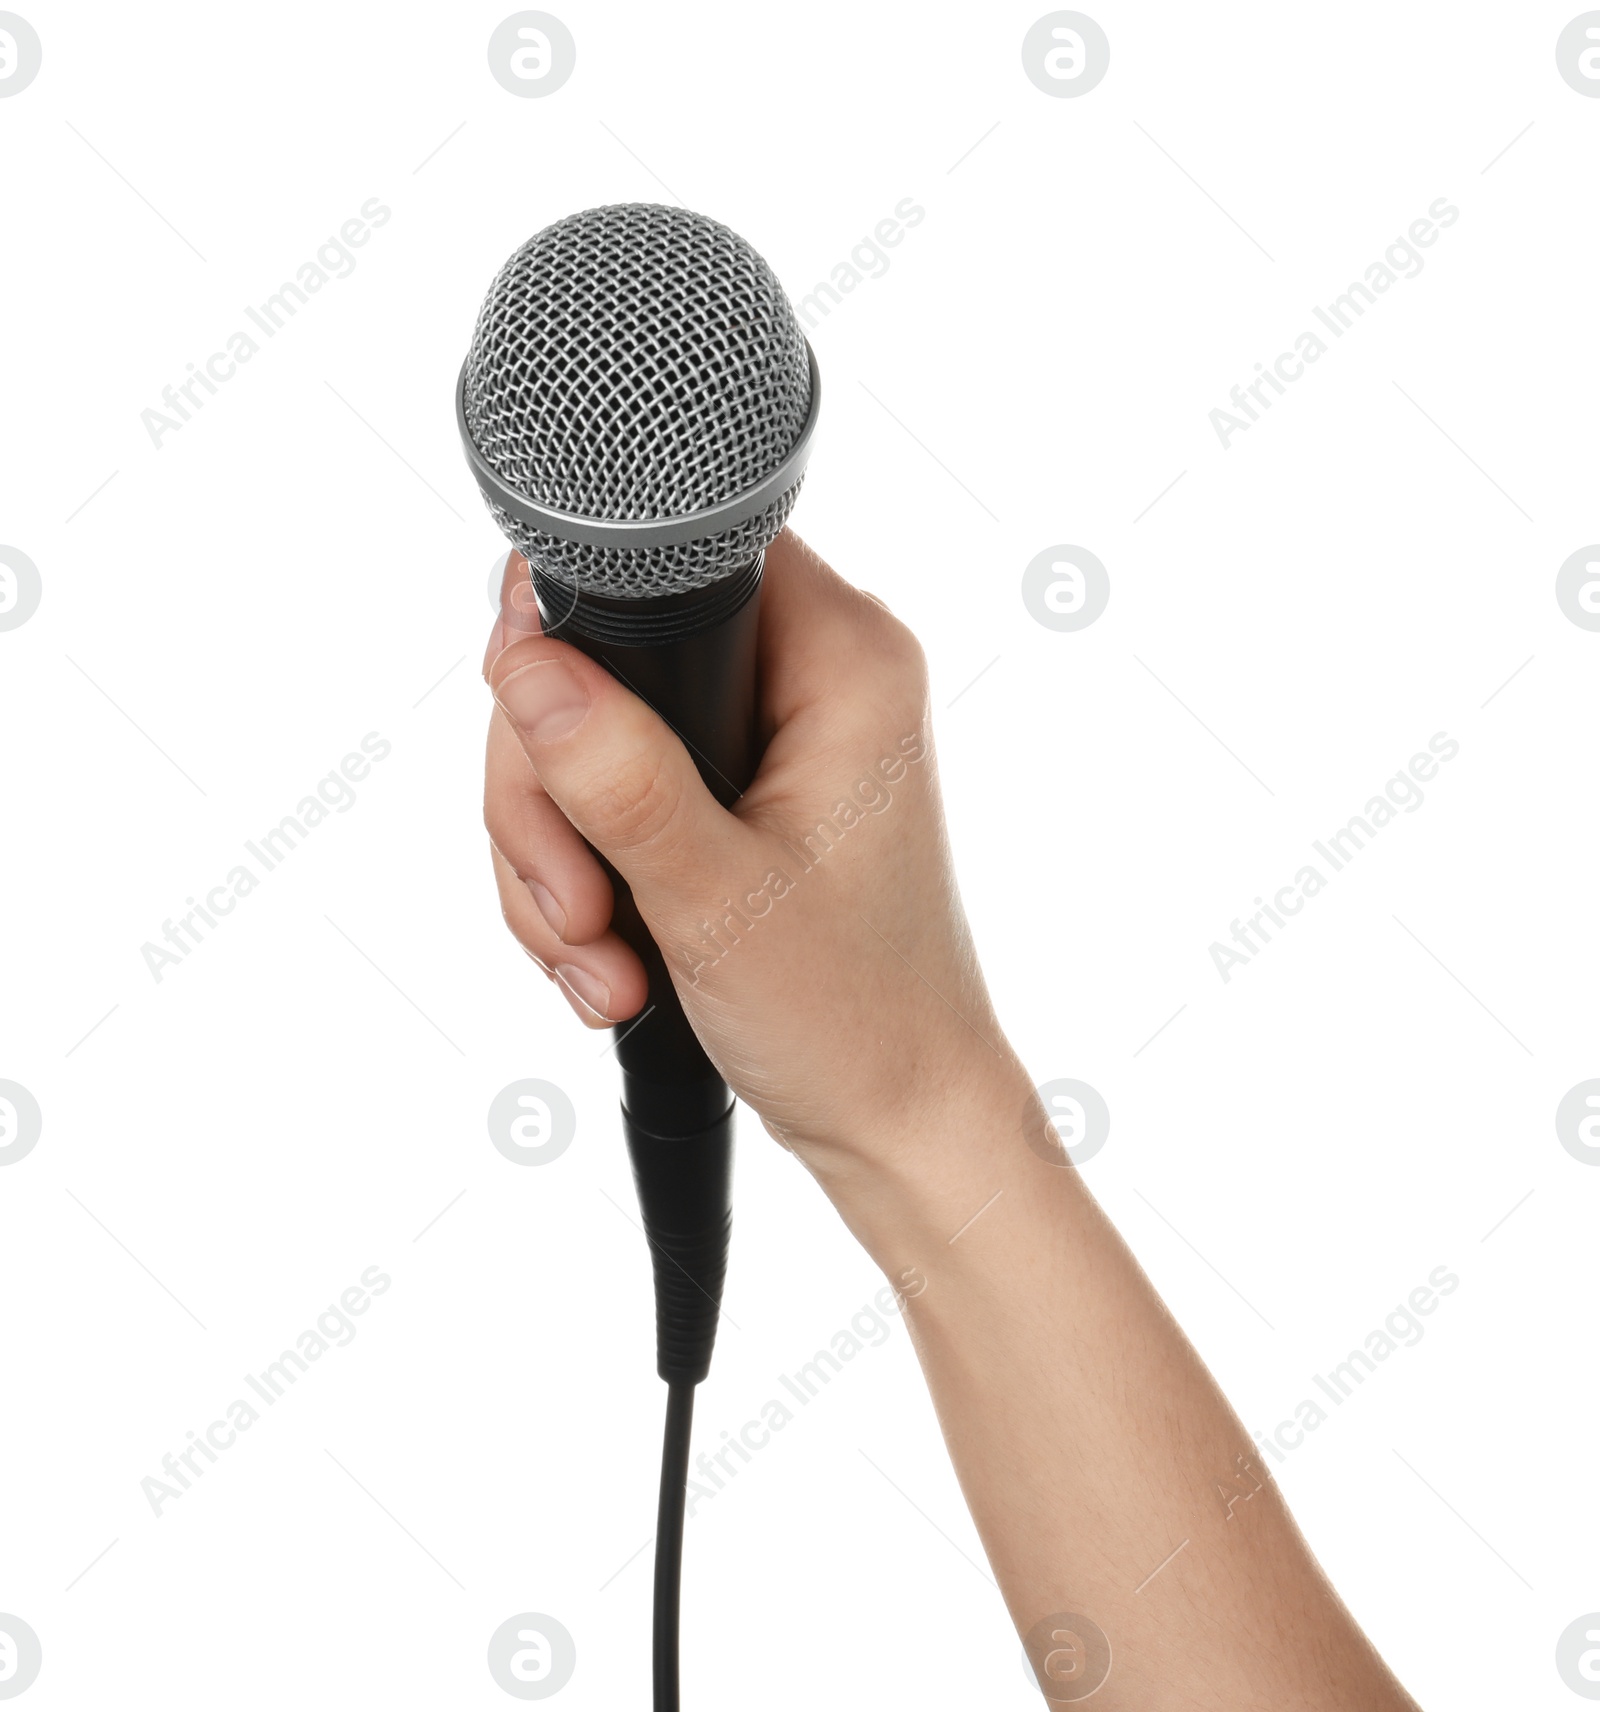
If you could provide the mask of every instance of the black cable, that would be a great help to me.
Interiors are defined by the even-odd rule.
[[[664,1433],[656,1542],[653,1629],[654,1712],[679,1712],[679,1632],[683,1540],[695,1389],[693,1382],[669,1383]]]
[[[679,1712],[679,1629],[682,1558],[695,1387],[709,1374],[729,1256],[735,1111],[732,1095],[706,1063],[708,1075],[679,1082],[653,1080],[625,1068],[623,1124],[654,1275],[657,1329],[657,1372],[668,1386],[656,1538],[653,1637],[654,1712]],[[691,1034],[692,1051],[704,1056]],[[678,1062],[688,1056],[674,1048]]]
[[[683,1539],[695,1388],[710,1370],[729,1255],[735,1105],[725,1084],[713,1078],[661,1084],[625,1071],[624,1129],[653,1267],[657,1315],[657,1371],[668,1387],[656,1538],[653,1640],[654,1712],[679,1712],[679,1622]]]

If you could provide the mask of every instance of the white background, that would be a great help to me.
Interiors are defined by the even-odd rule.
[[[615,1116],[615,1067],[501,929],[479,815],[487,577],[500,545],[459,456],[450,393],[480,297],[504,256],[550,219],[601,201],[681,199],[749,236],[798,299],[908,196],[927,217],[811,334],[825,379],[823,422],[795,527],[917,628],[932,659],[940,756],[966,897],[1002,1016],[1037,1077],[1087,1080],[1111,1106],[1111,1140],[1085,1171],[1251,1428],[1269,1432],[1438,1265],[1462,1280],[1425,1328],[1274,1470],[1332,1578],[1423,1706],[1565,1708],[1556,1637],[1600,1602],[1593,1467],[1596,1171],[1557,1144],[1556,1102],[1599,1068],[1594,885],[1599,640],[1557,607],[1556,567],[1596,538],[1595,190],[1600,108],[1561,81],[1553,49],[1575,5],[1091,6],[1111,42],[1110,74],[1082,99],[1050,99],[1022,74],[1030,6],[557,6],[577,42],[576,74],[548,99],[516,99],[490,78],[484,48],[501,8],[25,6],[45,50],[38,81],[0,106],[6,399],[0,536],[40,567],[42,606],[0,641],[4,851],[0,1074],[31,1089],[45,1115],[40,1145],[0,1177],[1,1603],[43,1638],[33,1704],[498,1706],[487,1637],[515,1612],[551,1613],[577,1640],[570,1709],[642,1705],[656,1449],[648,1271]],[[896,1323],[690,1522],[685,1700],[695,1707],[1037,1704],[957,1491],[903,1328]],[[882,1284],[803,1173],[745,1120],[730,1318],[698,1418],[702,1444],[749,1420]],[[370,1265],[393,1277],[349,1348],[334,1350],[158,1520],[139,1488]],[[154,981],[140,950],[374,730],[394,753],[186,962]],[[1224,984],[1207,951],[1442,730],[1461,753],[1268,948]],[[1258,425],[1223,449],[1207,419],[1441,196],[1461,217]],[[189,423],[154,448],[140,417],[374,196],[393,218]],[[488,1144],[488,1102],[523,1075],[558,1082],[581,1114],[576,1144],[549,1166],[519,1169]],[[1075,634],[1042,628],[1021,602],[1023,566],[1061,542],[1098,554],[1112,581],[1105,616]]]

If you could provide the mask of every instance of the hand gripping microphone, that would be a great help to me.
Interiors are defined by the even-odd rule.
[[[488,289],[458,385],[456,414],[468,462],[497,524],[528,560],[543,631],[583,650],[653,707],[682,739],[713,795],[731,808],[757,769],[756,634],[764,549],[782,528],[799,492],[821,401],[816,362],[779,282],[757,252],[724,225],[679,208],[633,204],[591,209],[551,224],[514,252]],[[642,957],[650,978],[646,1007],[614,1033],[623,1075],[622,1120],[654,1268],[659,1375],[669,1384],[657,1542],[654,1663],[656,1712],[676,1712],[678,1584],[694,1387],[709,1371],[727,1263],[731,1215],[733,1096],[700,1047],[624,881],[606,864],[617,894],[613,926]]]

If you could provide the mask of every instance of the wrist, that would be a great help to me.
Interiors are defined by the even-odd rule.
[[[1032,1080],[1006,1044],[939,1076],[936,1083],[839,1143],[795,1148],[846,1224],[898,1291],[916,1292],[901,1274],[923,1276],[945,1264],[969,1228],[975,1229],[993,1202],[1004,1195],[1029,1194],[1063,1173],[1028,1143],[1029,1132],[1046,1122]]]

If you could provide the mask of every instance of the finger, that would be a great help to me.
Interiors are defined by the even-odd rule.
[[[769,547],[758,624],[763,762],[736,811],[743,822],[781,829],[795,804],[834,790],[844,771],[889,763],[909,738],[926,735],[927,685],[925,660],[915,636],[878,600],[839,577],[799,538],[786,529]]]
[[[920,648],[912,634],[877,597],[867,594],[836,573],[800,538],[786,528],[768,547],[762,585],[759,638],[762,714],[766,735],[783,728],[799,714],[820,703],[859,702],[862,685],[884,682],[888,671],[920,663]],[[850,696],[840,695],[842,685],[850,688]]]
[[[502,572],[499,614],[492,629],[482,666],[482,672],[486,679],[494,661],[511,642],[525,635],[542,633],[527,559],[514,549],[508,553]]]
[[[544,790],[508,720],[498,706],[492,710],[486,752],[484,822],[494,846],[528,890],[534,905],[560,940],[574,947],[599,939],[610,924],[615,900],[611,882],[596,857]]]
[[[527,888],[500,852],[490,847],[504,918],[514,937],[554,981],[582,1021],[595,1029],[628,1019],[645,1004],[649,990],[646,974],[638,957],[616,934],[608,932],[592,942],[576,948],[562,943],[534,904]]]
[[[684,745],[654,711],[590,659],[562,641],[543,637],[522,639],[506,649],[491,668],[491,685],[548,795],[583,836],[628,880],[645,912],[704,908],[705,895],[737,859],[737,845],[746,832],[710,795]]]

